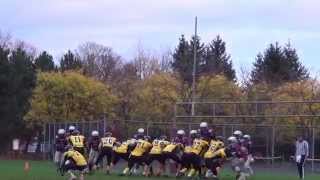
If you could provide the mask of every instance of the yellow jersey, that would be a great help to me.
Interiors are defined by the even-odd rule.
[[[204,140],[200,139],[194,139],[191,149],[191,152],[195,154],[200,155],[208,146],[208,142]]]
[[[226,158],[225,148],[221,148],[223,149],[220,149],[212,153],[207,154],[206,152],[205,157],[206,158]]]
[[[213,140],[210,142],[210,146],[206,153],[204,155],[205,158],[212,158],[215,152],[222,148],[223,148],[224,144],[222,141],[217,140]]]
[[[79,148],[83,148],[85,144],[85,137],[81,135],[71,135],[69,138],[69,140],[72,146],[75,147]]]
[[[141,139],[139,140],[138,140],[136,145],[132,152],[131,151],[131,155],[136,156],[141,156],[148,151],[149,151],[149,150],[152,146],[152,144],[147,141]]]
[[[152,144],[152,148],[150,152],[150,154],[162,154],[163,150],[170,142],[163,140],[156,140],[158,139],[154,140]]]
[[[69,158],[73,159],[77,166],[86,166],[87,164],[87,162],[83,155],[77,151],[73,150],[70,150],[66,152],[65,151],[64,156],[65,158]]]
[[[127,153],[128,151],[128,146],[133,143],[135,143],[131,140],[128,140],[123,142],[118,146],[114,147],[114,151],[118,153]]]
[[[184,149],[184,153],[191,153],[192,151],[192,146],[186,146]]]
[[[102,139],[101,137],[100,147],[106,148],[105,147],[111,148],[113,147],[115,142],[116,142],[116,138],[112,137],[103,137]]]
[[[178,147],[182,149],[183,149],[183,145],[180,143],[172,142],[166,146],[163,150],[163,152],[171,152],[176,151],[174,150]]]

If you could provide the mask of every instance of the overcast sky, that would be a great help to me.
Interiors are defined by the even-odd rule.
[[[41,50],[47,50],[57,59],[68,49],[75,50],[82,42],[92,41],[112,47],[116,52],[128,60],[132,59],[138,43],[149,51],[163,51],[169,48],[173,49],[177,45],[179,36],[184,33],[188,39],[193,32],[194,17],[198,15],[199,34],[204,42],[210,41],[219,33],[227,44],[228,51],[232,56],[233,62],[238,72],[241,66],[250,69],[257,53],[264,50],[268,44],[277,41],[283,44],[289,40],[297,50],[303,64],[315,74],[320,70],[320,60],[319,56],[320,46],[320,0],[314,0],[29,0],[25,1],[11,0],[0,0],[0,31],[8,32],[15,38],[26,41]]]

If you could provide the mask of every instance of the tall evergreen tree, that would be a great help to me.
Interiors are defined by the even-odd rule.
[[[20,130],[24,128],[24,123],[23,118],[29,109],[29,98],[31,97],[33,88],[34,88],[36,81],[36,75],[35,68],[32,62],[33,58],[22,48],[18,48],[10,51],[9,49],[4,49],[0,47],[0,83],[1,87],[0,94],[0,118],[1,116],[0,125],[0,142],[4,143],[14,136],[12,135],[18,136],[22,131]]]
[[[251,80],[253,84],[256,84],[264,82],[273,85],[278,85],[284,82],[296,81],[308,78],[309,77],[308,72],[304,66],[299,62],[299,59],[295,49],[290,46],[290,44],[286,45],[283,49],[277,42],[275,44],[271,44],[265,51],[263,55],[260,52],[257,56],[253,71],[251,73]]]
[[[69,50],[68,51],[62,58],[60,62],[60,65],[61,71],[72,70],[76,70],[81,68],[82,66],[82,64],[80,58],[79,58]]]
[[[283,50],[283,54],[285,59],[288,64],[289,68],[290,66],[291,68],[292,73],[290,73],[288,78],[290,79],[299,80],[307,79],[309,76],[308,70],[302,65],[297,54],[296,49],[291,46],[290,42],[289,42],[284,46]]]
[[[36,68],[41,70],[42,71],[53,71],[55,68],[54,64],[53,57],[45,51],[43,51],[35,60],[35,62]]]
[[[193,36],[191,40],[188,42],[185,38],[183,34],[179,40],[179,43],[174,52],[173,57],[172,67],[174,71],[178,72],[185,83],[186,83],[190,85],[192,84],[193,75],[192,77],[193,71],[194,45],[195,43],[197,56],[196,67],[196,76],[198,79],[200,72],[200,65],[203,64],[204,46],[204,44],[200,42],[200,40],[199,36],[195,37]]]
[[[226,43],[222,40],[220,36],[219,35],[207,45],[205,53],[205,63],[203,66],[203,73],[208,74],[222,74],[230,80],[235,80],[236,78],[235,70],[233,68],[231,57],[226,51]]]

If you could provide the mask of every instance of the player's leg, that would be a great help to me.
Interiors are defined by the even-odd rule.
[[[188,178],[189,176],[190,178],[196,176],[194,175],[199,174],[200,176],[201,172],[201,157],[198,155],[192,153],[192,155],[190,157],[191,162],[192,166],[188,174]]]
[[[94,161],[94,150],[92,149],[91,148],[89,153],[88,164],[89,170],[90,172],[93,168],[95,162]]]
[[[165,167],[165,156],[161,154],[156,154],[158,155],[153,155],[153,156],[152,160],[154,161],[158,161],[159,163],[159,168],[158,166],[157,171],[155,171],[154,175],[159,176],[162,174],[163,174]],[[152,166],[151,167],[152,169]]]
[[[96,164],[99,154],[99,152],[97,151],[93,151],[93,169],[95,170],[97,168]]]
[[[109,174],[110,174],[110,168],[112,160],[112,152],[113,152],[112,148],[107,148],[106,151],[107,162],[106,169],[106,173]]]
[[[154,160],[154,155],[150,154],[149,154],[145,156],[146,160],[145,161],[145,166],[143,174],[146,176],[150,176],[151,172],[151,164]]]
[[[212,171],[214,179],[215,178],[217,178],[219,174],[221,167],[221,160],[219,159],[215,159],[214,161],[213,159]]]
[[[120,158],[120,153],[118,153],[114,151],[112,153],[112,164],[111,162],[112,166],[112,167],[116,165],[119,161],[121,157]]]
[[[190,159],[191,154],[189,153],[184,153],[182,156],[181,161],[181,165],[182,165],[181,169],[178,174],[180,176],[184,175],[190,167],[191,165],[190,160],[191,162],[191,157]]]
[[[84,175],[86,171],[86,166],[78,166],[77,169],[80,173],[79,176],[79,180],[84,180]]]
[[[235,172],[236,178],[238,180],[240,176],[241,170],[240,166],[240,162],[239,158],[235,157],[231,160],[231,166],[233,171]]]
[[[212,177],[213,173],[212,171],[213,167],[213,162],[212,158],[205,158],[205,166],[207,170],[205,176],[207,178],[208,178]]]
[[[176,164],[176,171],[177,173],[181,170],[182,166],[182,161],[178,155],[177,153],[173,152],[172,151],[169,155],[169,158],[175,162]]]
[[[61,163],[61,154],[63,154],[59,151],[55,151],[54,160],[55,165],[56,163],[57,168],[59,168]]]
[[[165,170],[165,162],[166,160],[164,155],[162,154],[160,154],[158,158],[158,160],[160,164],[159,170],[158,171],[156,175],[158,176],[162,176],[160,175],[164,174]]]
[[[95,163],[95,166],[98,166],[100,162],[102,162],[104,157],[106,153],[104,148],[102,149],[101,150],[98,155],[97,159]]]
[[[130,155],[128,159],[128,163],[126,168],[124,170],[122,174],[124,175],[128,175],[129,174],[131,170],[134,166],[136,162],[136,157],[131,155]]]
[[[73,180],[77,179],[77,178],[73,171],[77,170],[77,167],[75,163],[72,159],[67,159],[69,160],[66,160],[64,165],[63,166],[65,167],[63,167],[65,171],[69,174],[70,178],[69,176],[69,180]]]

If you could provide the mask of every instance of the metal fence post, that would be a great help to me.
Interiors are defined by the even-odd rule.
[[[221,130],[223,130],[222,134],[223,132],[223,136],[226,140],[227,139],[226,134],[226,127],[227,126],[223,125],[223,129]]]
[[[146,128],[147,132],[147,136],[149,136],[149,130],[150,122],[148,122],[147,125],[147,130]]]
[[[51,147],[51,125],[52,124],[48,123],[48,152],[50,156],[49,157],[50,161],[51,159],[51,152],[52,154]]]
[[[105,116],[104,115],[103,126],[103,133],[102,133],[103,135],[106,131],[106,126],[107,122],[105,121],[107,121]]]
[[[314,172],[314,166],[315,152],[315,129],[316,128],[312,127],[312,172]]]
[[[271,160],[272,166],[273,169],[274,162],[274,158],[275,154],[274,156],[275,150],[274,152],[275,146],[275,127],[273,124],[272,129],[272,137],[271,144],[272,142],[271,147],[271,154],[272,162]]]
[[[56,133],[56,123],[54,121],[53,126],[53,137],[55,137]]]
[[[43,127],[43,159],[46,160],[46,124],[44,124]]]

